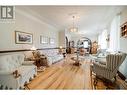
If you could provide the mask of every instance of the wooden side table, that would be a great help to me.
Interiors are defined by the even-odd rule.
[[[40,59],[40,65],[43,66],[48,66],[47,58],[45,56],[41,56]]]
[[[48,66],[47,62],[47,58],[45,56],[41,56],[38,58],[28,58],[25,60],[34,61],[34,65],[38,66],[37,67],[37,71],[44,71],[47,66]]]

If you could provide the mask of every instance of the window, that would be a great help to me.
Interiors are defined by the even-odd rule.
[[[84,47],[84,48],[88,48],[88,41],[86,41],[83,43]]]

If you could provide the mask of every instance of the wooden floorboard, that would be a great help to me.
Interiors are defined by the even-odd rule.
[[[56,63],[49,67],[43,72],[38,73],[37,77],[31,81],[28,85],[29,88],[32,89],[92,89],[91,86],[91,82],[88,80],[92,80],[90,78],[90,63],[85,61],[85,60],[83,61],[81,66],[74,66],[73,63],[75,62],[70,59],[72,55],[68,55],[65,59],[61,61]]]
[[[87,90],[89,89],[93,89],[93,79],[90,74],[90,64],[91,64],[89,60],[84,60],[80,63],[83,64],[79,66],[75,66],[73,65],[74,61],[71,60],[72,55],[66,55],[68,56],[64,59],[58,62],[47,68],[46,69],[44,72],[39,72],[36,78],[31,81],[28,85],[29,88],[34,90],[35,88],[35,90],[46,89],[66,89],[64,90],[70,89],[68,90],[76,89],[78,90],[83,89]],[[96,90],[97,89],[106,89],[106,87],[103,83],[102,81],[98,81],[97,86]]]

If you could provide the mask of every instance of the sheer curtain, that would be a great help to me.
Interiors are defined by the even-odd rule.
[[[98,37],[98,45],[100,49],[101,47],[101,37],[102,39],[101,34],[99,34]]]
[[[107,49],[107,40],[106,42],[107,34],[107,29],[105,29],[99,34],[98,39],[98,44],[100,49]]]
[[[113,52],[114,52],[118,51],[120,46],[119,47],[120,43],[119,40],[120,42],[120,15],[116,15],[118,16],[114,16],[116,17],[112,20],[111,25],[110,33],[110,37],[109,50]]]

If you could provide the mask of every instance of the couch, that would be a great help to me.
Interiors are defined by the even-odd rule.
[[[106,56],[109,54],[111,54],[105,50],[107,49],[101,49],[99,50],[98,50],[96,54],[89,55],[91,56],[90,57],[91,60],[97,62],[95,61],[102,63],[104,63],[106,60]]]
[[[24,55],[22,54],[9,54],[7,55],[1,55],[0,58],[0,84],[2,85],[1,89],[17,89],[24,88],[24,84],[28,83],[30,79],[31,79],[35,78],[33,77],[36,76],[37,72],[37,68],[34,64],[33,66],[33,61],[24,61]]]
[[[63,59],[63,54],[60,54],[58,49],[50,49],[48,50],[41,50],[40,52],[41,54],[46,56],[47,60],[49,66],[56,62],[57,62]]]

